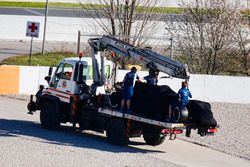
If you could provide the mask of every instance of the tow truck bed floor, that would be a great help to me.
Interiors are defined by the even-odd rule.
[[[115,116],[120,118],[124,118],[134,120],[140,122],[146,123],[159,126],[166,128],[184,128],[187,126],[183,123],[178,123],[164,122],[151,119],[145,118],[144,117],[132,114],[124,113],[120,112],[116,110],[112,110],[108,109],[99,108],[98,112],[102,114],[110,115],[111,116]]]

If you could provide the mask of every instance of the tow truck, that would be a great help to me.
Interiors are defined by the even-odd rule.
[[[180,121],[172,122],[161,121],[143,117],[144,116],[128,113],[123,113],[116,109],[110,100],[110,96],[115,89],[117,72],[117,66],[108,61],[103,53],[106,51],[112,51],[115,55],[133,58],[151,69],[156,69],[169,75],[170,76],[185,79],[189,79],[189,75],[187,66],[166,57],[146,48],[139,48],[122,41],[114,37],[105,35],[99,38],[91,38],[87,41],[91,47],[91,58],[66,58],[61,61],[52,76],[52,67],[45,79],[48,83],[48,87],[41,86],[35,96],[35,101],[33,95],[31,95],[30,101],[27,107],[31,115],[35,110],[40,110],[40,120],[42,127],[51,130],[55,130],[59,128],[61,123],[72,123],[73,127],[78,126],[80,130],[91,130],[102,133],[106,132],[106,136],[109,143],[116,145],[127,145],[130,137],[138,137],[143,136],[146,144],[155,146],[161,144],[168,134],[171,140],[175,139],[177,134],[183,133],[183,130],[189,127],[193,129],[199,128],[193,124],[188,124]],[[206,128],[203,134],[213,133],[217,130],[214,128]],[[186,114],[180,114],[185,120]]]

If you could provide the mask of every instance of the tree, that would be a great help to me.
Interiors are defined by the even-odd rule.
[[[146,45],[149,39],[148,37],[153,34],[156,30],[157,26],[156,27],[156,22],[162,14],[157,14],[154,12],[157,4],[159,5],[158,0],[98,0],[100,5],[92,4],[90,3],[91,8],[95,11],[92,17],[98,25],[106,34],[115,36],[124,41],[133,45],[140,46]],[[126,63],[124,59],[122,59],[122,68],[124,68]]]
[[[180,54],[185,61],[188,65],[191,72],[196,73],[215,74],[219,74],[225,71],[225,66],[228,65],[232,58],[233,57],[238,56],[243,52],[239,51],[243,48],[242,42],[245,37],[242,32],[243,26],[241,23],[242,17],[240,10],[239,3],[228,0],[193,0],[192,3],[188,3],[182,2],[183,15],[180,18],[179,22],[174,24],[175,28],[174,29],[171,25],[167,28],[177,42],[177,46]]]
[[[242,22],[242,24],[246,26],[245,30],[242,30],[242,26],[238,26],[238,33],[234,35],[236,36],[235,38],[238,42],[239,40],[239,45],[240,53],[239,51],[240,57],[239,62],[241,69],[241,73],[248,75],[250,75],[250,67],[248,61],[250,60],[248,60],[250,52],[249,46],[248,46],[250,41],[249,40],[247,37],[249,35],[249,31],[247,31],[249,27],[249,20],[247,19],[243,19]]]

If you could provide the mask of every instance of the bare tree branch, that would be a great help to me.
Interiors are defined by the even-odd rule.
[[[149,36],[152,32],[156,31],[157,26],[153,26],[151,23],[152,20],[156,20],[156,18],[162,16],[159,14],[155,14],[155,7],[159,0],[99,0],[99,4],[103,5],[99,7],[94,4],[90,2],[92,10],[93,8],[95,13],[91,16],[101,29],[107,34],[118,36],[122,40],[131,44],[139,46],[146,45],[149,40]],[[124,62],[121,64],[125,64]]]
[[[183,13],[181,19],[177,25],[177,31],[173,31],[170,24],[168,30],[168,31],[172,33],[174,37],[177,41],[177,45],[179,48],[180,54],[185,61],[189,66],[191,71],[195,73],[217,74],[225,72],[225,67],[231,60],[232,55],[237,56],[233,50],[240,50],[239,43],[241,40],[240,36],[236,35],[234,38],[234,34],[239,34],[238,32],[239,28],[242,24],[239,22],[242,20],[242,16],[240,12],[239,7],[237,2],[233,2],[229,0],[194,0],[190,3],[182,2]]]

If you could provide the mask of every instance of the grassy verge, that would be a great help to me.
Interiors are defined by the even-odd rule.
[[[148,11],[152,11],[154,13],[169,13],[176,14],[180,14],[182,13],[182,9],[177,7],[153,7],[152,9],[148,9]],[[139,12],[141,11],[145,11],[144,7],[140,6],[135,9]]]
[[[44,8],[45,6],[45,2],[14,2],[4,1],[0,1],[0,6],[5,7],[27,7],[40,8]],[[48,6],[54,7],[52,6],[59,7],[80,7],[80,4],[70,3],[50,3],[49,1]]]
[[[100,9],[107,8],[107,6],[106,5],[94,4],[89,4],[71,3],[65,3],[49,2],[48,5],[50,7],[56,7],[75,8],[80,8],[90,10]],[[40,8],[44,8],[45,6],[45,2],[20,2],[10,1],[12,2],[6,1],[0,1],[0,7],[25,7]],[[177,7],[154,7],[152,10],[153,12],[158,13],[167,13],[178,14],[182,13],[182,9]],[[242,10],[241,13],[246,16],[250,16],[250,10]],[[143,6],[139,6],[137,9],[138,12],[143,10],[144,7]]]
[[[90,10],[107,8],[107,6],[106,5],[94,4],[89,4],[71,3],[63,3],[49,2],[48,5],[50,7],[56,7],[75,8],[79,8],[86,9]],[[44,8],[45,6],[45,2],[16,2],[0,1],[0,6],[5,7],[25,7],[40,8]],[[158,13],[173,13],[177,14],[181,13],[182,10],[180,8],[170,7],[154,7],[153,12]],[[137,8],[137,11],[141,11],[143,7],[141,6]]]
[[[64,58],[69,57],[73,57],[76,55],[73,53],[67,52],[63,53],[59,53],[55,52],[56,53],[51,52],[49,53],[45,53],[47,54],[43,55],[40,53],[33,54],[31,58],[31,65],[34,66],[38,66],[36,65],[43,66],[55,66]],[[0,61],[0,65],[6,64],[7,65],[29,65],[29,55],[24,55],[22,56],[11,57],[6,59],[4,59],[1,63]]]
[[[246,16],[250,16],[250,9],[246,10],[242,10],[241,13]]]

